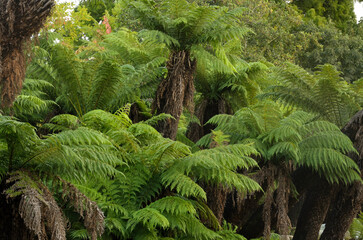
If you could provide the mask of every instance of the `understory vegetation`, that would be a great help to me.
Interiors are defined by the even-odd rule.
[[[363,188],[361,174],[363,151],[363,21],[356,23],[351,1],[333,1],[340,7],[332,8],[327,2],[320,6],[314,1],[305,1],[225,0],[221,1],[153,0],[83,0],[76,6],[69,3],[56,4],[53,0],[29,1],[0,0],[0,80],[1,92],[0,139],[0,239],[62,239],[209,240],[285,239],[304,240],[361,239],[363,234]]]

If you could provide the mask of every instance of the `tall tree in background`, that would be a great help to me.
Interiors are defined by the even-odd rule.
[[[342,30],[346,28],[347,24],[355,22],[356,17],[354,11],[354,0],[293,0],[293,4],[297,5],[303,12],[306,12],[313,8],[317,14],[331,20],[335,23],[338,28],[342,29]]]
[[[234,69],[230,61],[226,56],[223,46],[225,41],[243,36],[248,30],[243,27],[237,25],[238,19],[236,18],[242,14],[242,9],[227,10],[228,8],[212,6],[199,6],[194,3],[189,3],[183,0],[160,1],[135,1],[131,2],[134,16],[137,17],[146,29],[141,32],[141,37],[146,41],[151,41],[162,42],[167,46],[170,51],[169,59],[166,66],[168,71],[167,76],[160,82],[153,104],[153,109],[157,114],[162,113],[166,113],[171,114],[174,118],[165,121],[158,126],[158,130],[165,136],[175,140],[179,120],[184,106],[193,112],[194,105],[193,101],[194,93],[194,75],[198,59],[205,57],[212,57],[220,60],[216,70],[230,72]]]
[[[115,5],[115,0],[81,0],[80,5],[86,7],[87,9],[90,13],[92,17],[98,21],[103,20],[103,16],[104,16],[106,11],[110,11]]]
[[[25,57],[23,51],[23,45],[25,41],[29,40],[32,35],[40,30],[54,4],[54,0],[32,0],[28,1],[24,0],[17,1],[11,0],[0,0],[0,7],[0,73],[1,95],[1,103],[2,107],[7,107],[11,105],[14,100],[16,95],[20,92],[25,75]]]

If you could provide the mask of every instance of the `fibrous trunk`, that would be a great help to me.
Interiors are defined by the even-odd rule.
[[[211,130],[215,128],[215,126],[211,124],[205,124],[214,116],[220,114],[234,114],[231,108],[228,104],[224,99],[220,99],[217,101],[208,99],[204,99],[203,101],[198,104],[195,113],[195,115],[198,119],[200,123],[191,122],[188,127],[187,133],[187,137],[194,142],[196,142],[205,135],[211,132]]]
[[[22,47],[24,43],[35,33],[39,31],[50,12],[54,4],[54,0],[0,0],[0,73],[1,95],[1,107],[10,107],[16,96],[20,92],[25,75],[25,59]]]
[[[196,64],[195,60],[191,60],[190,53],[187,51],[176,51],[172,52],[167,64],[168,73],[166,78],[162,80],[157,90],[153,105],[153,112],[159,113],[166,113],[172,115],[175,119],[169,119],[162,122],[157,126],[158,131],[165,137],[175,140],[177,132],[179,120],[184,107],[193,112],[194,105],[193,101],[194,93],[194,75]]]
[[[314,177],[315,184],[308,191],[297,222],[296,231],[294,235],[293,240],[317,240],[318,238],[320,228],[323,223],[329,207],[331,200],[331,195],[333,192],[333,188],[326,180],[321,178],[316,174]]]

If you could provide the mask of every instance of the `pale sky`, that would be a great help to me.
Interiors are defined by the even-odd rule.
[[[363,2],[361,3],[355,2],[354,7],[355,13],[357,17],[358,22],[362,16],[363,18]],[[62,2],[72,2],[77,3],[81,0],[56,0],[56,1],[61,3]]]
[[[356,14],[357,18],[358,22],[362,16],[363,18],[363,2],[361,3],[356,2],[354,5],[355,14]]]

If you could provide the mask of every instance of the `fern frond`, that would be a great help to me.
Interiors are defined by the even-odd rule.
[[[175,215],[189,214],[194,215],[196,214],[196,211],[192,203],[187,200],[180,197],[174,196],[169,196],[158,200],[150,204],[149,207],[154,208],[158,210],[163,213],[164,212]]]
[[[157,226],[165,229],[170,225],[168,219],[164,216],[156,209],[148,207],[136,211],[132,214],[132,218],[128,221],[127,226],[127,228],[131,231],[133,231],[136,226],[140,223],[144,224],[146,226],[150,229],[155,229]]]

